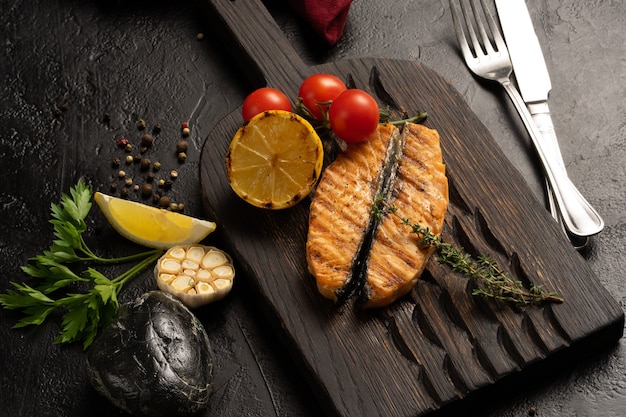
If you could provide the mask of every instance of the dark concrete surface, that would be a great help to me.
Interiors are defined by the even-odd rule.
[[[96,189],[107,191],[116,174],[108,161],[121,153],[114,143],[118,136],[137,137],[136,121],[144,118],[150,127],[159,122],[163,130],[150,154],[169,168],[177,168],[181,175],[170,191],[173,199],[186,203],[186,213],[203,218],[197,175],[199,151],[208,132],[225,115],[235,109],[254,86],[245,80],[230,58],[228,47],[215,42],[196,1],[184,0],[174,2],[154,1],[2,0],[0,6],[0,158],[2,174],[0,236],[0,292],[9,288],[9,282],[26,280],[18,267],[50,244],[49,207],[82,176]],[[623,306],[626,302],[626,209],[626,143],[626,3],[621,1],[533,0],[527,1],[552,77],[550,104],[566,165],[573,182],[604,217],[606,228],[582,254],[596,272],[597,278]],[[344,36],[335,47],[328,48],[315,39],[305,23],[275,1],[267,3],[282,29],[307,62],[316,63],[355,57],[377,57],[418,60],[442,74],[457,87],[541,200],[543,196],[541,173],[529,140],[502,89],[472,77],[459,55],[446,0],[420,1],[353,1]],[[206,416],[321,416],[321,409],[259,312],[252,293],[243,276],[228,299],[197,312],[212,339],[216,362],[215,392]],[[81,346],[59,346],[52,343],[59,328],[58,319],[36,328],[12,330],[19,315],[0,309],[0,416],[75,416],[124,415],[92,391],[83,372],[84,355]],[[477,403],[468,403],[468,415],[491,417],[525,416],[533,406],[540,416],[622,417],[626,411],[626,347],[623,339],[615,346],[598,346],[580,363],[550,372],[510,391],[495,391]],[[137,248],[118,239],[96,209],[90,217],[88,240],[101,254],[121,254]],[[180,166],[171,152],[184,120],[191,123],[189,159]],[[153,287],[148,271],[131,283],[122,295],[123,302]],[[195,37],[200,31],[206,35],[201,42]],[[219,235],[208,240],[219,245]],[[105,113],[111,116],[109,123],[102,120]]]

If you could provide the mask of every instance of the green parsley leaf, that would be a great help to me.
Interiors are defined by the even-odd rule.
[[[33,325],[40,325],[56,310],[63,312],[61,330],[54,343],[82,342],[85,349],[89,346],[102,328],[110,323],[119,309],[118,294],[124,284],[162,256],[163,250],[153,250],[117,258],[102,258],[93,253],[83,240],[83,234],[87,229],[85,220],[92,207],[92,191],[81,179],[68,195],[63,193],[60,204],[51,204],[51,221],[55,239],[49,249],[30,259],[27,265],[22,266],[21,270],[34,280],[35,285],[12,283],[14,288],[0,295],[0,304],[7,310],[21,310],[24,316],[13,326],[17,328]],[[90,267],[80,276],[69,266],[77,263],[93,262],[103,264],[116,264],[135,260],[139,262],[119,276],[111,280],[95,269]],[[70,289],[84,288],[88,287],[84,293],[62,293]]]

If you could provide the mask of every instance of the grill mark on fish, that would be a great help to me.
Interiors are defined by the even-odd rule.
[[[416,284],[434,248],[420,248],[416,234],[411,233],[410,227],[402,223],[405,218],[426,227],[436,235],[440,235],[448,202],[448,188],[437,132],[419,124],[407,124],[402,132],[403,142],[402,152],[398,159],[397,176],[394,180],[388,197],[384,200],[396,208],[395,215],[385,215],[379,225],[369,255],[367,266],[366,282],[362,298],[365,308],[385,306],[407,293]]]
[[[394,129],[391,134],[384,161],[383,168],[377,181],[378,185],[373,199],[369,201],[369,205],[370,219],[360,247],[353,266],[353,275],[357,281],[354,289],[359,293],[361,297],[363,296],[369,264],[369,259],[372,248],[376,242],[377,231],[380,223],[378,218],[372,214],[378,196],[382,196],[383,201],[387,201],[391,192],[393,191],[392,186],[396,177],[398,166],[398,161],[402,151],[403,145],[403,137],[399,135],[397,129]]]
[[[359,268],[352,268],[357,263],[365,237],[371,225],[371,205],[376,195],[386,161],[387,149],[393,135],[398,136],[396,128],[390,125],[380,127],[367,141],[350,147],[338,157],[325,171],[317,187],[311,204],[306,248],[310,272],[316,277],[319,292],[327,298],[340,302],[348,298],[358,287],[359,282],[355,274]]]
[[[315,276],[319,292],[324,296],[336,302],[342,302],[356,293],[364,308],[385,306],[405,294],[415,285],[432,250],[418,247],[417,238],[402,221],[404,217],[427,227],[435,234],[440,235],[448,201],[448,187],[437,132],[420,125],[406,124],[401,136],[396,128],[390,125],[382,125],[366,142],[351,146],[326,169],[315,192],[311,205],[307,246],[307,258],[310,272]],[[372,216],[376,196],[383,196],[384,201],[395,206],[399,215]]]

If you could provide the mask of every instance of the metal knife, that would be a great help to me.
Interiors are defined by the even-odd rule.
[[[551,155],[565,171],[565,167],[552,121],[548,104],[548,96],[551,89],[551,82],[540,44],[535,32],[532,21],[524,0],[495,0],[498,15],[512,63],[516,81],[521,94],[543,138],[549,143],[551,150]],[[552,215],[556,220],[561,221],[551,190],[548,184],[548,198]],[[603,224],[600,218],[600,224],[597,225],[598,232],[602,230]],[[587,243],[583,241],[573,243],[583,246]],[[569,236],[571,240],[575,236]]]

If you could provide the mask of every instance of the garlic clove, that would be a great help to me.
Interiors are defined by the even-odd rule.
[[[182,261],[182,265],[183,269],[190,270],[198,270],[199,268],[199,264],[195,262],[188,259],[186,259]]]
[[[213,284],[218,290],[223,290],[231,287],[232,286],[232,282],[231,280],[223,279],[218,279],[214,281]]]
[[[209,284],[205,282],[201,282],[197,284],[196,288],[199,294],[211,294],[215,292],[215,289]]]
[[[201,246],[192,246],[187,250],[186,257],[187,259],[198,264],[200,264],[202,259],[205,255],[205,251],[203,247]]]
[[[176,246],[171,248],[167,251],[168,258],[172,258],[177,260],[181,260],[185,259],[186,255],[186,252],[184,248],[180,246]]]
[[[167,283],[169,283],[175,279],[176,275],[165,273],[160,273],[158,277],[159,279]]]
[[[166,259],[161,258],[160,263],[160,272],[163,272],[172,274],[176,275],[177,274],[181,271],[181,265],[177,260],[173,259],[165,258]]]
[[[212,250],[207,253],[202,260],[201,264],[203,268],[212,269],[218,266],[226,264],[228,260],[226,256],[222,251]]]
[[[234,270],[232,266],[228,265],[222,265],[212,270],[212,272],[216,277],[224,279],[228,279],[232,278],[233,275],[234,277]]]
[[[214,279],[212,274],[211,271],[205,269],[201,269],[197,271],[196,275],[196,279],[199,281],[205,282],[209,282],[213,280]]]
[[[192,288],[195,286],[195,281],[190,277],[186,275],[180,275],[177,277],[168,284],[176,291],[184,292],[188,292]]]

